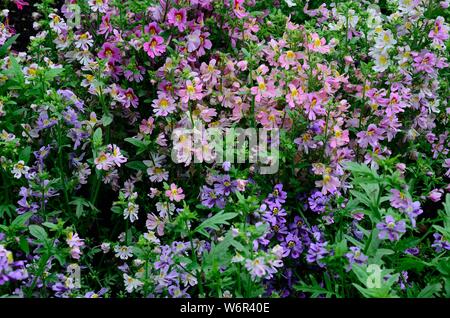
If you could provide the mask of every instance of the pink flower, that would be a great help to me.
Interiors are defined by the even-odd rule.
[[[131,106],[133,106],[135,108],[137,108],[138,104],[139,101],[132,88],[127,88],[129,89],[120,92],[118,97],[124,107],[128,108]]]
[[[201,44],[201,40],[200,35],[201,34],[200,30],[197,30],[193,32],[186,36],[187,42],[187,49],[189,53],[193,52],[199,48]]]
[[[113,144],[109,144],[111,145],[108,145],[108,150],[111,152],[110,157],[109,157],[112,162],[119,167],[122,165],[120,164],[127,162],[127,158],[122,155],[120,149],[117,145]]]
[[[150,117],[147,119],[143,119],[139,127],[140,132],[143,134],[151,134],[154,128],[154,118]]]
[[[194,78],[194,84],[191,80],[187,80],[184,88],[178,90],[178,95],[180,96],[181,100],[184,104],[186,104],[191,100],[200,100],[203,98],[201,81],[197,78]]]
[[[385,132],[384,131],[383,129],[379,128],[374,124],[370,124],[368,127],[367,131],[364,131],[357,133],[358,140],[358,144],[363,148],[366,148],[369,144],[373,147],[377,147],[378,145],[378,141],[383,139],[385,138],[381,135]]]
[[[113,159],[112,161],[111,156],[109,153],[101,152],[100,153],[97,158],[94,159],[94,164],[95,164],[97,169],[100,170],[109,170],[114,164]]]
[[[174,201],[178,202],[184,199],[185,197],[184,193],[183,195],[183,190],[182,188],[178,188],[173,182],[170,186],[170,189],[166,190],[165,195],[171,200],[169,201]]]
[[[428,34],[429,38],[433,39],[433,41],[439,44],[441,44],[446,40],[449,38],[449,28],[445,25],[445,21],[443,17],[440,16],[436,18],[434,25]]]
[[[156,233],[160,236],[164,236],[164,232],[165,222],[163,221],[154,214],[152,213],[150,214],[148,214],[146,224],[147,229],[150,231],[152,231],[156,229]]]
[[[121,58],[121,54],[120,50],[111,43],[107,42],[103,44],[102,48],[98,54],[98,58],[99,57],[103,59],[107,59],[111,63],[119,62]]]
[[[144,43],[143,47],[145,52],[147,52],[147,53],[150,58],[154,58],[157,56],[161,56],[166,50],[166,46],[162,43],[164,43],[164,39],[160,36],[154,35],[150,40],[149,42]]]
[[[347,130],[343,130],[338,126],[337,125],[333,127],[334,134],[331,138],[329,144],[331,148],[335,148],[346,145],[349,141],[349,131]]]
[[[308,96],[308,101],[310,102],[305,105],[305,111],[307,115],[309,120],[316,120],[317,116],[319,115],[323,115],[327,114],[321,103],[319,97],[316,93],[309,93]]]
[[[286,69],[288,69],[292,66],[296,66],[298,63],[299,54],[294,52],[291,50],[288,51],[280,56],[279,60],[280,66]]]
[[[206,54],[205,48],[206,49],[208,50],[212,48],[212,43],[208,38],[208,36],[211,34],[207,32],[203,32],[205,33],[200,34],[200,45],[197,50],[197,56],[202,56]]]
[[[19,10],[22,10],[24,6],[30,5],[29,4],[29,3],[25,1],[21,0],[13,0]]]
[[[255,97],[255,102],[260,102],[262,98],[267,98],[274,97],[276,96],[276,92],[275,88],[274,83],[273,81],[270,81],[266,84],[262,76],[258,76],[257,79],[257,86],[251,88],[251,93],[256,96]]]
[[[154,107],[153,111],[155,115],[156,116],[160,116],[164,117],[171,113],[173,113],[176,109],[175,105],[174,104],[174,99],[168,95],[164,94],[166,93],[159,92],[158,95],[158,99],[154,100],[152,104],[153,108]]]
[[[307,48],[314,52],[318,52],[324,54],[330,52],[330,47],[329,45],[325,45],[326,41],[325,38],[323,38],[321,39],[317,33],[313,33],[311,36],[311,42],[309,43],[308,44]]]
[[[434,189],[429,193],[428,198],[434,202],[439,202],[441,199],[444,191],[441,189]]]
[[[302,89],[301,88],[297,88],[297,86],[291,83],[291,84],[288,85],[290,91],[289,92],[286,96],[286,100],[291,108],[295,108],[295,107],[303,102],[304,98],[304,93]]]
[[[147,33],[151,34],[152,36],[157,35],[161,32],[161,28],[159,26],[156,22],[153,22],[144,27],[144,32]]]
[[[110,33],[112,32],[113,28],[111,24],[110,19],[111,14],[109,12],[102,17],[102,22],[99,27],[98,33],[101,34],[105,34],[106,36]]]
[[[235,14],[237,18],[241,19],[247,16],[247,12],[246,14],[245,9],[243,6],[243,2],[244,4],[245,0],[231,0],[233,4],[233,11]]]
[[[168,23],[178,28],[179,31],[182,32],[186,29],[187,15],[187,13],[185,9],[177,9],[173,8],[169,11],[168,16]]]
[[[283,123],[281,121],[281,116],[282,112],[272,108],[270,111],[261,111],[257,116],[257,120],[263,125],[265,129],[270,130],[273,128],[276,128]]]
[[[330,193],[332,194],[336,192],[338,187],[340,186],[340,183],[339,179],[332,175],[327,172],[323,175],[323,179],[315,182],[316,186],[318,187],[322,187],[322,193],[325,194]]]

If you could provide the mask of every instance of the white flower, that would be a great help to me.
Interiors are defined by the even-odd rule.
[[[285,2],[288,6],[288,7],[292,7],[296,6],[296,3],[294,1],[290,0],[284,0]]]
[[[175,207],[176,208],[174,204],[169,202],[157,202],[156,204],[156,208],[159,213],[161,217],[164,217],[168,215],[169,214],[171,214],[175,211]]]
[[[14,174],[14,178],[19,179],[24,175],[28,174],[28,172],[30,168],[27,166],[25,164],[23,160],[20,160],[19,162],[14,165],[12,171],[10,171]]]
[[[128,293],[132,293],[134,290],[138,289],[143,286],[143,283],[139,280],[132,277],[126,274],[123,274],[124,282],[126,289],[126,290]]]
[[[158,239],[153,231],[149,231],[148,233],[144,233],[144,238],[150,242],[157,244],[161,243],[160,242],[160,240]]]
[[[369,54],[374,58],[375,62],[375,66],[373,68],[374,71],[378,72],[382,72],[386,70],[389,66],[389,57],[386,53],[374,51],[373,51]]]
[[[139,205],[135,204],[136,203],[129,202],[127,208],[125,208],[124,213],[124,219],[125,219],[129,218],[131,222],[133,222],[138,219],[138,215]]]
[[[387,31],[382,31],[378,36],[376,40],[375,48],[382,50],[384,52],[393,47],[397,42],[394,38],[392,32],[389,30],[385,30]]]
[[[114,251],[116,252],[115,256],[118,257],[123,260],[127,260],[128,258],[133,256],[132,249],[131,247],[125,246],[117,246],[119,245],[115,246]]]

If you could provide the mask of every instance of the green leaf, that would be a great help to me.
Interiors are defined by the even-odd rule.
[[[46,232],[45,229],[38,225],[30,225],[29,228],[30,234],[40,241],[44,241],[48,237]]]
[[[5,56],[9,48],[16,40],[20,34],[15,34],[15,35],[9,38],[0,48],[0,57],[1,57]]]
[[[442,287],[441,283],[436,283],[434,284],[430,284],[425,287],[418,295],[417,297],[420,298],[432,298],[436,293],[440,292]]]
[[[141,161],[133,161],[126,163],[126,165],[129,168],[140,171],[145,171],[147,170],[147,166]]]
[[[19,244],[20,249],[28,255],[30,250],[29,251],[29,246],[28,242],[26,238],[22,236],[20,239]]]
[[[148,144],[148,143],[145,142],[141,140],[134,138],[125,138],[124,140],[129,143],[130,143],[135,146],[139,148],[146,148]]]
[[[19,160],[23,160],[25,164],[27,164],[30,158],[31,152],[31,148],[32,147],[28,146],[23,149],[22,150],[19,155]]]
[[[21,215],[20,215],[14,219],[11,224],[11,227],[23,227],[25,224],[30,218],[33,214],[30,212],[28,212]]]
[[[103,115],[101,121],[102,119],[103,126],[105,126],[105,127],[111,124],[113,120],[113,116],[110,114],[105,114]]]
[[[102,139],[102,130],[99,126],[95,131],[93,137],[93,142],[95,147],[97,147],[101,146],[103,142]]]
[[[208,232],[207,234],[206,229],[210,229],[219,230],[218,224],[219,225],[224,225],[222,224],[228,225],[228,220],[232,219],[238,215],[238,213],[224,213],[224,211],[222,211],[207,219],[197,227],[194,231],[199,233],[205,236],[209,237]]]

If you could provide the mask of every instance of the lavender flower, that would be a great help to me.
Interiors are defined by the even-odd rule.
[[[378,223],[376,226],[380,231],[378,235],[379,239],[388,239],[391,241],[395,241],[399,240],[400,235],[406,232],[406,225],[404,221],[402,220],[398,222],[395,222],[395,219],[390,215],[389,215],[385,217],[385,221],[383,222]]]

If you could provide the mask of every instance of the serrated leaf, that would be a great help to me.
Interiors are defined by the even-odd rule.
[[[209,237],[208,232],[207,234],[206,229],[210,229],[219,230],[219,226],[217,225],[228,225],[228,220],[232,219],[238,215],[237,213],[224,213],[224,211],[222,211],[207,219],[197,227],[194,231],[199,233],[205,236]]]

